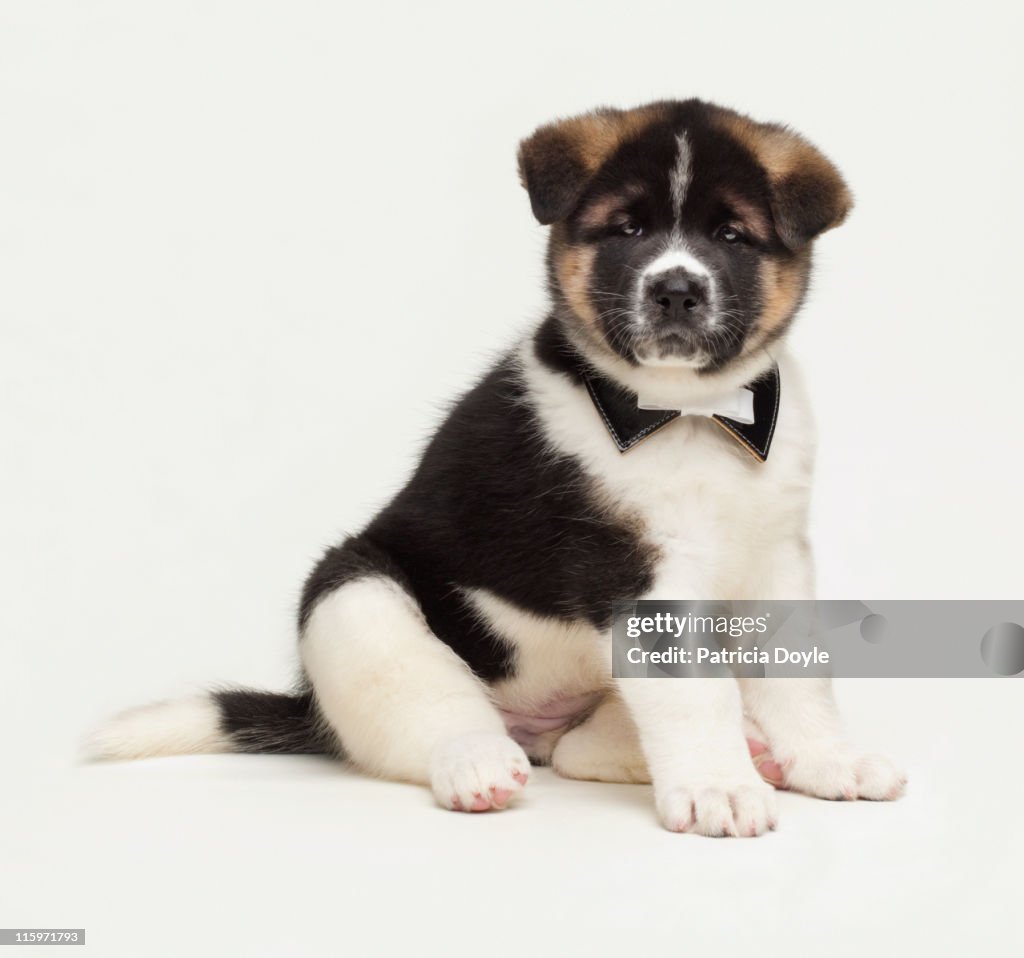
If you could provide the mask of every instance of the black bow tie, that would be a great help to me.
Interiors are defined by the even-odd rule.
[[[683,414],[679,410],[641,408],[636,394],[598,372],[567,340],[556,318],[552,315],[538,330],[533,342],[536,358],[548,367],[571,377],[586,387],[597,410],[619,450],[624,453]],[[774,365],[745,387],[753,393],[753,423],[745,423],[724,415],[715,414],[709,417],[757,460],[763,463],[767,459],[775,430],[779,407],[781,387],[778,367]]]
[[[617,448],[623,453],[682,415],[681,411],[669,409],[645,409],[639,407],[637,394],[619,385],[588,367],[581,367],[580,375]],[[746,387],[753,393],[753,423],[745,423],[717,414],[709,417],[760,462],[766,461],[776,426],[781,388],[778,366],[773,366]]]

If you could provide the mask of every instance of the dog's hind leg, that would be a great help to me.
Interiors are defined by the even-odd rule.
[[[431,632],[415,600],[395,580],[379,574],[350,580],[319,598],[305,622],[300,641],[302,659],[320,711],[349,758],[363,769],[386,778],[430,785],[441,806],[460,811],[483,811],[502,808],[523,788],[529,773],[529,760],[519,745],[507,735],[502,717],[489,699],[485,685],[455,653]]]
[[[568,778],[620,783],[650,783],[651,779],[634,722],[621,698],[614,693],[609,693],[585,721],[567,732],[560,738],[552,754],[552,766],[559,775]]]
[[[589,717],[560,738],[553,752],[552,764],[556,772],[564,777],[618,783],[651,783],[651,778],[634,722],[621,698],[610,692]],[[782,785],[782,772],[767,745],[764,733],[749,718],[745,723],[745,732],[751,760],[764,780],[778,787]]]

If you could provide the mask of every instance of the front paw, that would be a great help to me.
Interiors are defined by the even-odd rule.
[[[740,836],[754,837],[775,828],[777,823],[777,811],[774,789],[757,779],[728,783],[656,788],[656,802],[660,820],[668,830],[676,832],[690,832],[711,837]]]
[[[444,808],[466,812],[480,812],[504,809],[512,799],[516,798],[528,781],[530,766],[529,760],[519,745],[509,737],[485,733],[464,735],[444,743],[434,752],[431,768],[431,785],[438,801]]]
[[[859,753],[849,747],[840,745],[832,748],[820,748],[799,752],[781,764],[783,776],[783,787],[816,797],[832,800],[858,800],[890,801],[901,797],[908,779],[890,760],[880,755]]]

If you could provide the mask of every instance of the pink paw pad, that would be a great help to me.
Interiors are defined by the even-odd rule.
[[[784,766],[775,761],[766,744],[757,740],[748,738],[747,743],[749,752],[752,760],[759,773],[764,780],[776,787],[782,787],[784,780],[783,770]]]
[[[752,758],[756,758],[768,751],[767,745],[764,743],[750,738],[746,738],[749,752]]]

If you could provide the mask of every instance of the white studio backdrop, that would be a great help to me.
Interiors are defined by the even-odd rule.
[[[1024,530],[1020,370],[1024,333],[1019,304],[1022,203],[1021,6],[1009,3],[761,3],[468,3],[7,2],[0,6],[0,580],[0,699],[5,757],[27,772],[4,798],[26,815],[38,787],[62,787],[80,733],[108,711],[219,680],[282,688],[294,675],[293,613],[302,579],[323,548],[366,521],[402,482],[446,404],[543,311],[543,237],[515,175],[516,142],[543,121],[598,106],[698,95],[799,129],[838,162],[858,200],[848,224],[819,241],[816,280],[794,335],[817,411],[821,451],[812,525],[822,596],[841,598],[1017,598]],[[894,689],[853,682],[843,686],[860,726],[912,743],[928,724]],[[963,683],[964,701],[991,702],[991,684]]]

